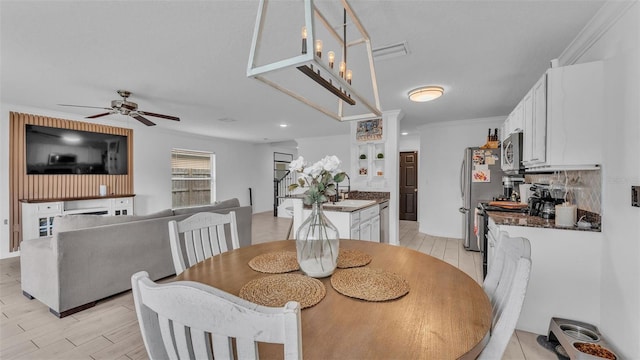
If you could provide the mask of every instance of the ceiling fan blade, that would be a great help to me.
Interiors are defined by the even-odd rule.
[[[180,121],[179,117],[154,113],[143,111],[138,111],[140,114],[157,117],[167,119],[176,121]]]
[[[112,108],[103,107],[87,106],[78,105],[62,104],[56,104],[59,106],[76,107],[88,108],[103,109],[108,110],[112,110]]]
[[[137,120],[148,126],[155,126],[156,124],[152,122],[138,114],[134,114],[136,115],[129,115],[131,116]]]
[[[103,113],[90,116],[85,117],[85,118],[90,119],[94,119],[100,117],[109,115],[115,113],[114,111],[110,111],[110,112]]]

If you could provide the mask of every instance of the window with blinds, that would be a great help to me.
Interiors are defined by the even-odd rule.
[[[173,149],[171,157],[172,179],[172,208],[180,208],[204,205],[215,202],[215,154],[207,152],[179,149]]]

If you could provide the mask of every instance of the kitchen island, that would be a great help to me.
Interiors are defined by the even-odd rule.
[[[388,230],[388,224],[380,225],[380,204],[389,201],[381,197],[374,199],[349,199],[336,202],[328,202],[323,205],[323,211],[325,215],[338,229],[339,237],[342,238],[380,242],[381,236],[381,227]],[[302,223],[311,214],[311,208],[304,205],[301,198],[293,198],[293,220],[292,237],[295,237],[296,232]]]

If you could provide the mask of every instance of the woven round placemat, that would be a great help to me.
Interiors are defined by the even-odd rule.
[[[331,278],[331,286],[338,292],[346,296],[369,301],[383,301],[395,299],[401,297],[409,292],[409,284],[405,279],[394,273],[384,270],[367,267],[360,267],[336,271]]]
[[[252,280],[246,284],[240,289],[239,296],[244,299],[261,305],[273,307],[282,307],[289,301],[298,301],[302,309],[316,305],[321,300],[326,296],[326,290],[324,284],[319,280],[300,274],[278,274]]]
[[[296,251],[277,251],[259,255],[250,260],[248,264],[252,269],[259,272],[276,274],[281,273],[285,273],[298,270],[300,269],[297,259]]]
[[[353,249],[340,249],[339,254],[337,260],[337,267],[342,269],[349,268],[358,267],[366,265],[371,262],[372,258],[370,255],[359,250]]]

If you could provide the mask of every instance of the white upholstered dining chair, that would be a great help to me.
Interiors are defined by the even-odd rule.
[[[181,221],[177,221],[173,220],[168,223],[171,249],[176,275],[180,274],[187,268],[212,256],[228,251],[225,229],[225,224],[229,226],[232,247],[237,250],[240,246],[238,236],[235,212],[232,211],[227,214],[204,212],[197,213]]]
[[[135,307],[144,344],[150,359],[234,359],[234,349],[232,339],[235,339],[235,348],[238,359],[258,359],[258,342],[284,344],[284,360],[302,359],[301,315],[299,302],[290,301],[283,307],[266,307],[250,302],[218,289],[197,282],[181,281],[163,284],[158,284],[150,280],[147,272],[142,271],[133,275],[131,279]]]
[[[482,351],[478,359],[483,360],[501,359],[514,331],[522,308],[531,271],[531,252],[529,239],[519,237],[512,238],[505,234],[500,236],[493,259],[494,263],[491,269],[491,274],[487,274],[485,285],[489,281],[490,298],[493,317],[490,337],[487,345]],[[498,281],[493,281],[496,276]]]

